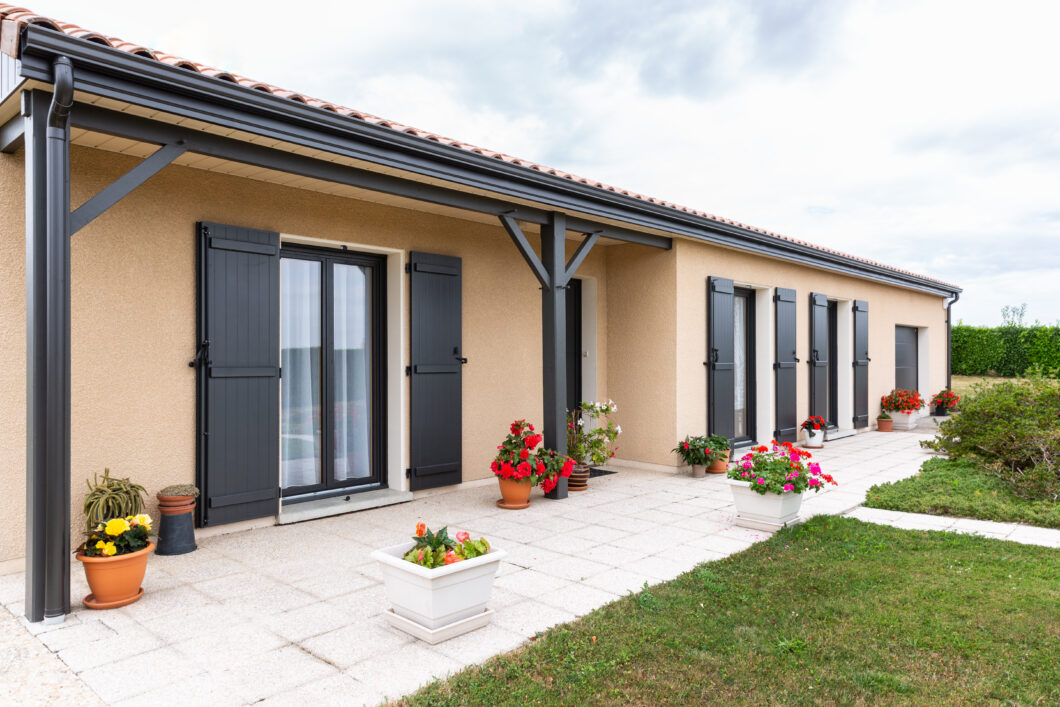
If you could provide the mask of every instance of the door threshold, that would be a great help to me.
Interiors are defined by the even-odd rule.
[[[832,429],[826,430],[825,437],[825,441],[830,441],[852,436],[856,435],[857,431],[854,429]]]
[[[412,492],[385,488],[342,496],[338,496],[282,506],[278,519],[279,524],[288,524],[371,509],[411,501],[414,497]]]

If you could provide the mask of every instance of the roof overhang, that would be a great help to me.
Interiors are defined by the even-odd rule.
[[[36,26],[24,29],[19,51],[23,79],[52,82],[52,60],[62,55],[74,62],[74,90],[311,149],[323,151],[432,181],[436,180],[478,192],[490,192],[499,213],[533,223],[546,223],[549,210],[566,212],[569,229],[584,232],[603,231],[606,237],[660,247],[670,247],[662,233],[706,242],[937,295],[952,296],[962,290],[952,285],[702,216],[472,152],[166,64]]]

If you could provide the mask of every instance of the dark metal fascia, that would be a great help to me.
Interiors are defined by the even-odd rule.
[[[576,211],[717,244],[939,295],[954,295],[958,288],[791,241],[514,164],[402,132],[82,40],[41,27],[27,27],[22,42],[22,76],[46,81],[49,77],[50,57],[64,53],[78,63],[77,89],[192,118],[349,156],[420,174],[543,203],[552,208]]]
[[[0,153],[12,153],[19,149],[24,143],[25,131],[25,123],[24,118],[20,115],[16,115],[5,124],[0,127]]]

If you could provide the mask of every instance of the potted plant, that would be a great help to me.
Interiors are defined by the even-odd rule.
[[[893,423],[894,429],[912,430],[917,425],[913,414],[924,407],[924,401],[918,391],[912,390],[894,389],[888,394],[881,397],[881,407],[884,412],[891,413],[897,413]]]
[[[170,485],[157,493],[160,516],[156,554],[162,555],[176,555],[191,552],[196,549],[193,515],[199,491],[194,485],[188,484]]]
[[[881,432],[893,432],[893,420],[887,412],[881,412],[877,417],[877,429]]]
[[[105,468],[102,480],[95,473],[92,482],[85,481],[89,490],[83,503],[83,512],[86,523],[86,532],[90,532],[100,523],[108,519],[140,514],[143,512],[146,492],[143,486],[133,483],[129,478],[119,479],[110,476],[109,468]]]
[[[121,607],[137,601],[143,594],[142,581],[144,577],[149,553],[154,546],[149,539],[151,532],[151,519],[145,513],[123,517],[116,517],[98,523],[87,535],[87,539],[78,549],[76,557],[82,563],[91,593],[82,600],[88,609],[107,609]]]
[[[727,480],[731,488],[737,512],[735,525],[773,531],[797,521],[803,492],[810,490],[817,492],[827,483],[837,485],[832,476],[821,472],[819,464],[809,461],[812,457],[810,452],[794,448],[790,441],[779,444],[773,441],[769,447],[764,445],[756,447],[746,454],[728,471]]]
[[[371,556],[379,563],[392,608],[384,613],[392,626],[429,643],[437,643],[487,624],[493,611],[486,609],[499,563],[506,553],[491,547],[485,539],[472,540],[467,532],[458,532],[451,538],[446,527],[434,534],[422,522],[417,524],[415,536],[411,541],[374,551]]]
[[[707,438],[702,436],[686,436],[672,451],[680,456],[685,465],[689,466],[693,476],[698,478],[705,477],[707,468],[706,464]]]
[[[569,478],[574,465],[573,459],[559,455],[555,451],[543,448],[535,452],[544,437],[535,432],[533,425],[524,420],[517,420],[511,424],[509,433],[498,447],[498,453],[491,465],[491,469],[497,478],[502,497],[497,503],[500,508],[514,510],[526,508],[530,504],[529,497],[531,488],[540,483],[545,493],[554,489],[560,476]]]
[[[825,432],[827,426],[823,418],[818,416],[810,416],[801,424],[801,428],[806,431],[806,441],[805,446],[808,448],[819,448],[823,447]]]
[[[930,404],[934,409],[934,415],[939,416],[947,416],[950,410],[955,409],[960,400],[960,396],[950,389],[944,389],[933,396]]]
[[[715,434],[708,437],[706,441],[707,445],[705,452],[708,473],[717,474],[727,473],[728,468],[728,462],[730,458],[731,446],[730,440],[726,437],[722,435]]]
[[[614,456],[614,443],[622,429],[609,418],[617,409],[617,405],[609,399],[607,403],[582,401],[577,409],[568,412],[567,452],[574,460],[575,464],[568,483],[568,491],[581,491],[586,490],[590,473],[590,467],[602,465]]]

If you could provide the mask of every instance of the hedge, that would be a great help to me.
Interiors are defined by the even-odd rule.
[[[952,372],[956,375],[983,375],[994,374],[1007,377],[1023,376],[1031,367],[1040,366],[1046,373],[1060,371],[1060,326],[1018,326],[1010,324],[997,327],[985,327],[957,324],[952,327]]]

